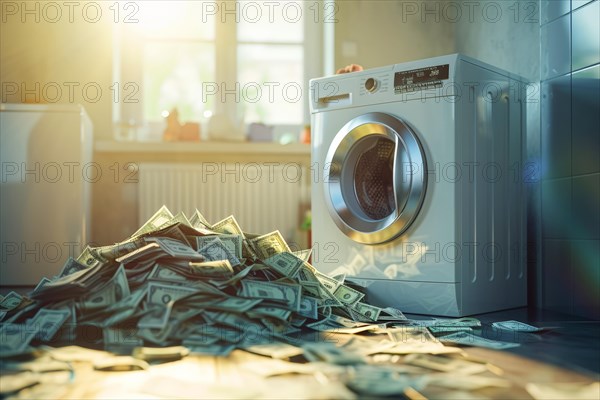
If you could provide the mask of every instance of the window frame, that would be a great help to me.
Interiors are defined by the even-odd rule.
[[[168,39],[145,38],[133,31],[135,27],[115,23],[113,31],[113,76],[117,82],[134,84],[138,90],[134,102],[119,102],[113,104],[113,124],[116,132],[124,126],[134,126],[136,131],[135,141],[160,141],[165,124],[144,120],[144,46],[147,41],[179,41],[183,39]],[[304,36],[302,44],[303,79],[302,84],[302,124],[274,124],[274,135],[276,139],[286,131],[299,135],[304,125],[310,124],[309,95],[309,80],[332,72],[333,58],[333,24],[308,12],[308,7],[325,7],[334,1],[318,0],[307,2],[297,0],[303,7],[303,22]],[[228,87],[233,87],[238,79],[237,55],[239,44],[250,44],[279,45],[287,42],[249,42],[237,39],[237,25],[230,16],[226,23],[222,23],[218,17],[215,23],[215,41],[203,39],[193,40],[194,42],[213,43],[215,48],[215,81],[219,84],[223,83]],[[233,121],[239,121],[241,117],[238,112],[238,105],[233,101],[222,102],[219,100],[214,102],[214,113],[224,113]],[[204,140],[206,129],[202,129]]]

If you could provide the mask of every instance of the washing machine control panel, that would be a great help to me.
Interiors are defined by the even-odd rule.
[[[405,71],[399,71],[394,74],[394,90],[396,94],[430,89],[442,87],[442,81],[449,79],[449,64],[443,64],[445,65],[440,65]]]

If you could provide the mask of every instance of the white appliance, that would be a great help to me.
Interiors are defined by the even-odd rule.
[[[89,239],[90,223],[90,194],[91,184],[107,177],[108,171],[101,171],[100,167],[92,162],[92,125],[82,106],[71,105],[0,104],[0,161],[1,165],[0,188],[1,255],[0,282],[3,286],[20,286],[35,285],[44,277],[51,278],[58,273],[69,256],[77,257]]]
[[[320,271],[331,274],[346,274],[346,279],[366,288],[367,300],[373,305],[397,307],[403,312],[447,316],[462,316],[526,305],[526,246],[522,177],[527,171],[522,164],[525,143],[524,84],[521,78],[459,54],[456,54],[311,80],[312,159],[314,176],[312,200],[313,263]]]

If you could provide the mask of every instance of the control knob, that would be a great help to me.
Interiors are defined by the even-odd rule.
[[[378,81],[373,78],[368,78],[365,82],[364,84],[365,88],[367,91],[372,93],[373,92],[377,89],[378,85]]]

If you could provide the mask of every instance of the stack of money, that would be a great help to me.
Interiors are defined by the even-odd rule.
[[[80,327],[94,327],[102,331],[101,339],[106,349],[116,351],[142,345],[167,346],[182,345],[194,352],[225,355],[235,348],[247,348],[276,341],[298,344],[292,334],[306,327],[319,331],[339,329],[351,332],[371,329],[389,322],[409,322],[400,311],[392,308],[383,309],[366,304],[363,293],[345,284],[343,276],[331,277],[320,273],[309,263],[310,250],[292,251],[278,231],[260,235],[244,233],[232,215],[212,225],[197,210],[190,219],[182,213],[174,215],[164,205],[136,232],[123,242],[103,247],[86,247],[79,257],[67,261],[59,275],[52,278],[44,278],[27,297],[12,292],[0,300],[0,353],[8,356],[28,351],[31,345],[66,338],[72,342]]]

